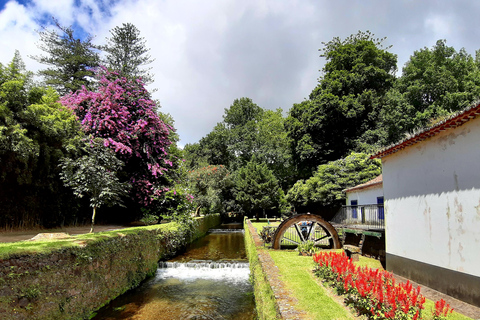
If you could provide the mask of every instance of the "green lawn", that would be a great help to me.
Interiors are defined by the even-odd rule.
[[[6,259],[10,256],[15,255],[35,253],[36,254],[48,253],[63,248],[84,245],[87,243],[98,241],[113,237],[118,237],[119,234],[124,235],[133,233],[137,233],[144,230],[149,230],[160,229],[164,231],[169,230],[174,230],[178,228],[178,225],[174,223],[165,224],[140,227],[134,227],[123,229],[94,233],[90,233],[72,236],[68,238],[64,239],[39,240],[37,241],[24,241],[4,243],[0,243],[0,259]]]
[[[322,286],[318,284],[311,271],[315,267],[311,256],[300,256],[296,251],[284,250],[270,250],[269,253],[278,268],[283,280],[287,287],[293,293],[294,297],[298,299],[298,304],[296,308],[307,313],[310,319],[321,320],[344,319],[354,319],[353,315],[342,306],[333,300]]]

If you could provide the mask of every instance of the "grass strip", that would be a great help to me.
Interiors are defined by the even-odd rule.
[[[277,250],[270,250],[269,253],[278,268],[284,282],[287,287],[298,300],[298,309],[308,313],[310,319],[321,320],[344,319],[354,319],[353,315],[342,306],[332,299],[327,293],[325,289],[316,282],[311,271],[314,267],[314,263],[311,256],[299,256],[297,251]]]

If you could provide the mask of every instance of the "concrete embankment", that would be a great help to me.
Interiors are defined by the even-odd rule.
[[[196,219],[195,226],[189,230],[174,223],[145,227],[131,228],[63,239],[65,246],[51,250],[41,248],[52,245],[52,241],[37,242],[39,251],[10,254],[0,260],[0,319],[88,319],[91,313],[128,290],[137,286],[148,277],[155,274],[158,261],[173,256],[188,243],[204,235],[208,230],[220,224],[220,216],[213,215]]]

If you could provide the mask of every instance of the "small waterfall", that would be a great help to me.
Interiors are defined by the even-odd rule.
[[[189,268],[198,269],[202,268],[215,269],[232,268],[234,269],[249,268],[249,263],[240,261],[222,261],[200,260],[194,260],[182,263],[180,262],[159,262],[159,268]]]
[[[212,234],[213,233],[244,233],[244,229],[209,229],[208,233]]]
[[[160,262],[157,271],[156,277],[158,280],[172,278],[180,279],[184,281],[195,281],[199,279],[207,279],[215,281],[223,281],[231,283],[248,283],[250,271],[248,262],[235,262],[200,260],[196,260],[184,263],[176,262]]]

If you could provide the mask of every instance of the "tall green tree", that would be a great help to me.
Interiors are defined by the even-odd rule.
[[[134,79],[141,78],[145,84],[149,84],[153,82],[153,75],[148,72],[153,68],[142,68],[142,67],[151,63],[154,61],[149,54],[150,49],[146,47],[146,40],[140,36],[140,30],[134,25],[130,23],[123,23],[122,26],[118,26],[110,30],[111,37],[107,39],[107,44],[103,46],[103,49],[106,53],[105,64],[110,70],[120,72],[121,76],[129,77]]]
[[[296,165],[297,170],[302,178],[308,178],[318,165],[346,156],[352,150],[370,151],[377,141],[379,133],[378,117],[383,107],[385,93],[394,85],[397,59],[395,54],[388,52],[388,48],[383,47],[383,39],[376,38],[369,32],[359,32],[343,40],[337,37],[323,45],[321,56],[327,61],[322,71],[322,76],[317,87],[311,93],[308,100],[294,105],[290,111],[285,125],[290,139],[293,159]]]
[[[438,40],[432,48],[425,48],[415,51],[403,68],[402,76],[397,80],[394,88],[387,94],[385,106],[380,118],[383,126],[386,130],[386,144],[396,142],[406,133],[413,131],[415,128],[427,125],[431,119],[445,116],[462,109],[469,105],[480,97],[480,69],[476,59],[466,52],[463,48],[458,52],[452,47],[447,46],[446,40]]]
[[[260,163],[254,158],[244,166],[237,170],[235,177],[235,198],[246,214],[254,213],[258,218],[262,212],[264,216],[266,210],[275,209],[279,212],[283,209],[281,206],[284,195],[282,190],[279,185],[278,181],[271,170],[267,168],[266,164]]]
[[[59,160],[63,157],[75,157],[78,151],[79,142],[82,136],[80,124],[72,112],[58,103],[59,97],[53,88],[36,87],[30,79],[32,73],[22,69],[21,57],[17,54],[9,65],[4,66],[0,63],[0,201],[2,209],[0,213],[0,226],[19,227],[51,226],[81,218],[78,214],[76,204],[71,203],[72,197],[66,194],[59,177]]]
[[[229,199],[226,199],[225,196],[233,186],[232,176],[225,166],[221,165],[215,166],[210,165],[208,166],[189,171],[187,177],[187,183],[194,196],[193,201],[196,206],[196,215],[199,215],[200,209],[204,208],[205,213],[225,213],[227,209],[227,203]]]
[[[296,180],[296,174],[292,164],[292,158],[289,146],[289,142],[287,133],[285,129],[285,118],[283,117],[281,108],[276,110],[265,110],[261,119],[257,124],[257,129],[255,155],[259,161],[266,164],[278,180],[283,190],[287,190]]]
[[[235,99],[233,103],[230,107],[225,109],[225,113],[223,117],[225,126],[229,130],[228,143],[228,149],[230,154],[235,160],[233,164],[235,169],[246,164],[252,157],[257,150],[258,124],[261,120],[265,111],[249,98],[244,97],[239,99]]]
[[[53,19],[55,28],[50,30],[45,28],[38,32],[41,41],[36,45],[46,54],[30,57],[37,61],[48,66],[48,68],[37,72],[45,78],[45,83],[55,88],[60,95],[79,90],[83,85],[92,90],[94,83],[95,68],[98,67],[100,61],[98,48],[92,43],[93,37],[88,33],[84,39],[75,36],[73,28],[60,25],[56,19]]]

